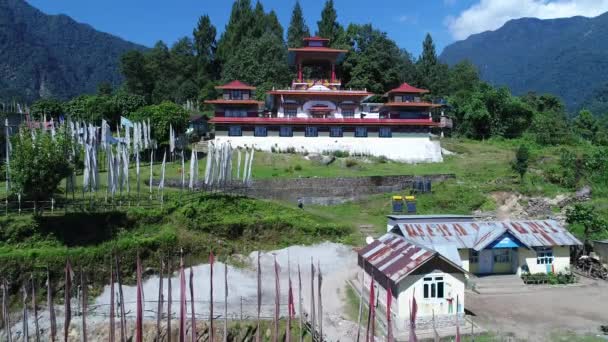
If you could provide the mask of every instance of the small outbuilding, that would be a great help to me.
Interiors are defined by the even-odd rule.
[[[417,314],[417,326],[423,326],[425,322],[430,323],[433,316],[439,321],[446,320],[453,321],[457,314],[464,314],[464,304],[466,273],[457,260],[458,256],[450,257],[411,241],[398,234],[388,233],[373,241],[358,251],[358,264],[365,272],[367,278],[373,277],[377,284],[378,301],[386,307],[386,296],[389,286],[394,297],[392,308],[393,321],[397,330],[407,330],[412,300],[416,299],[418,309]]]
[[[600,260],[603,264],[608,264],[608,240],[604,240],[600,241],[594,241],[593,244],[593,249],[595,253],[599,256]]]
[[[465,217],[453,217],[439,216],[435,219],[429,216],[401,215],[397,218],[389,218],[388,231],[402,236],[407,240],[447,255],[458,254],[463,268],[472,274],[508,274],[564,272],[570,267],[570,247],[582,246],[581,242],[564,227],[554,220],[498,221],[479,221]]]

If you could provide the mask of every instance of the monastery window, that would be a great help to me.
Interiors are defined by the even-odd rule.
[[[427,299],[431,299],[433,298],[437,299],[444,298],[444,276],[429,276],[423,278],[423,298]]]
[[[367,127],[356,127],[355,130],[355,137],[366,137],[368,136]]]
[[[469,262],[472,264],[477,264],[479,261],[479,252],[473,249],[469,249]]]
[[[330,137],[341,137],[343,136],[343,132],[342,127],[331,127],[330,130]]]
[[[241,126],[229,126],[229,136],[242,136],[242,131]]]
[[[239,90],[232,90],[231,93],[231,99],[235,100],[239,100],[243,98],[242,97],[243,91]]]
[[[297,115],[297,108],[285,108],[284,113],[285,117],[296,117]]]
[[[254,129],[254,136],[259,137],[265,137],[268,135],[267,128],[266,126],[256,126]]]
[[[493,258],[495,263],[511,263],[511,250],[507,248],[501,248],[499,249],[493,249]]]
[[[402,101],[402,96],[400,95],[395,95],[394,98],[394,102],[402,102],[403,100]]]
[[[537,258],[537,264],[552,264],[554,259],[552,247],[538,247],[536,248]]]
[[[309,41],[308,44],[309,47],[323,47],[323,42],[321,41]]]
[[[310,126],[305,128],[305,137],[318,137],[318,128],[313,126]]]
[[[343,117],[348,118],[353,118],[354,116],[354,109],[348,108],[350,109],[342,109],[341,112]]]
[[[384,138],[388,138],[392,137],[391,127],[380,127],[379,130],[379,137]]]
[[[293,130],[291,126],[282,126],[280,127],[279,136],[282,137],[292,137],[293,135]]]
[[[228,117],[247,117],[247,111],[243,109],[226,109],[225,112],[225,116]]]

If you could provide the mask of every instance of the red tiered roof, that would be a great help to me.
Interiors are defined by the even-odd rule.
[[[209,122],[216,124],[235,124],[254,125],[258,124],[275,125],[335,125],[374,126],[428,126],[433,127],[440,124],[428,119],[370,119],[348,118],[273,118],[251,117],[212,117]]]
[[[261,101],[257,101],[252,99],[248,100],[241,100],[221,99],[217,99],[215,100],[206,100],[205,102],[206,104],[223,105],[261,105],[264,103]]]
[[[306,37],[302,39],[305,41],[330,41],[330,39],[329,38],[325,38],[316,36],[311,36],[313,37]]]
[[[407,83],[403,83],[397,88],[393,89],[388,92],[388,94],[395,93],[418,93],[420,94],[425,93],[429,93],[429,90],[418,88],[412,86]]]
[[[439,104],[435,104],[428,102],[388,102],[384,104],[384,106],[389,107],[406,107],[410,108],[414,107],[421,107],[432,108],[439,107],[443,106]]]
[[[256,88],[247,84],[244,83],[238,80],[234,80],[224,85],[215,87],[216,89],[237,90],[255,90]]]

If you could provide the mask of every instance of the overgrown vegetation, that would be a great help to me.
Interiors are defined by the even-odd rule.
[[[294,244],[307,244],[327,240],[351,242],[353,230],[348,225],[329,222],[313,214],[275,203],[260,201],[244,197],[215,194],[195,196],[189,202],[181,202],[178,193],[168,193],[165,198],[164,208],[127,208],[123,211],[114,211],[103,213],[82,213],[52,216],[11,215],[0,218],[0,272],[15,284],[19,284],[33,272],[43,272],[47,266],[55,275],[59,276],[68,258],[76,265],[94,273],[93,280],[101,282],[106,281],[105,265],[109,265],[109,257],[115,252],[121,256],[125,264],[124,268],[125,274],[132,274],[136,252],[141,254],[146,266],[157,268],[159,257],[170,255],[177,256],[182,248],[190,264],[203,260],[211,250],[221,258],[240,253],[244,254],[257,249],[271,249],[284,247]]]

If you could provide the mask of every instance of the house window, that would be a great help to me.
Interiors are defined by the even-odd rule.
[[[285,117],[296,117],[297,115],[297,108],[285,108],[284,113]]]
[[[367,137],[368,135],[367,128],[365,127],[356,127],[355,130],[355,137]]]
[[[537,264],[552,264],[554,259],[553,252],[553,251],[551,247],[538,247],[537,249],[536,247],[537,259]]]
[[[229,126],[229,136],[242,136],[242,131],[241,126]]]
[[[231,93],[231,99],[235,100],[239,100],[242,99],[242,91],[240,90],[232,90]]]
[[[499,249],[493,249],[493,258],[495,263],[511,263],[511,250],[507,248],[501,248]]]
[[[444,276],[429,276],[423,278],[423,296],[425,299],[436,298],[436,299],[440,298],[444,298]]]
[[[353,118],[354,116],[354,109],[342,109],[341,112],[343,117],[346,118]]]
[[[243,109],[226,109],[225,112],[225,116],[228,117],[247,117],[247,111]]]
[[[316,127],[306,127],[305,130],[305,137],[318,137],[318,128]]]
[[[392,137],[391,127],[380,127],[379,130],[379,137],[384,138],[388,138]]]
[[[266,137],[267,135],[267,127],[265,126],[256,126],[254,130],[254,136],[259,137]]]
[[[394,102],[402,102],[402,96],[398,95],[395,95],[394,98]]]
[[[330,137],[342,137],[343,135],[342,127],[331,127],[330,130]]]
[[[279,133],[280,137],[292,137],[293,135],[293,130],[291,126],[281,126],[280,129]]]
[[[470,249],[469,252],[469,262],[472,264],[477,264],[479,261],[479,252],[473,249]]]

